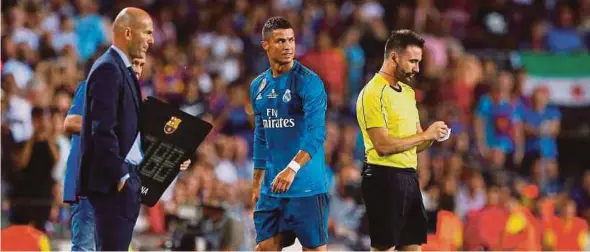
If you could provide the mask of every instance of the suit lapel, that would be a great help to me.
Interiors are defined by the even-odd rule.
[[[130,70],[126,68],[125,70],[127,73],[127,86],[130,90],[137,110],[139,110],[140,100],[141,102],[141,96],[138,82],[136,78]]]
[[[138,82],[136,78],[132,72],[125,65],[125,64],[119,55],[114,49],[110,48],[109,47],[109,52],[118,64],[123,72],[125,76],[125,84],[124,84],[130,92],[133,100],[134,100],[135,108],[139,111],[140,104],[141,100],[141,95]]]

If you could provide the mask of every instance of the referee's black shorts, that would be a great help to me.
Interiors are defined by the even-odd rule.
[[[363,168],[362,177],[362,191],[368,217],[371,242],[371,247],[381,250],[385,250],[394,246],[398,247],[409,245],[419,245],[427,243],[427,219],[418,182],[418,178],[414,168],[403,169],[369,164],[365,163]]]

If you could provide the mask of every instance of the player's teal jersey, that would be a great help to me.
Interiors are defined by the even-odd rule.
[[[326,134],[325,117],[327,106],[327,97],[323,83],[317,74],[296,61],[290,71],[274,79],[270,69],[264,72],[252,81],[250,88],[250,96],[256,122],[254,138],[254,155],[255,169],[265,169],[265,174],[261,190],[262,194],[277,197],[304,197],[327,192],[327,175],[324,148],[324,143]],[[280,194],[272,193],[271,184],[277,174],[287,166],[300,149],[311,155],[311,160],[300,169],[288,191]]]

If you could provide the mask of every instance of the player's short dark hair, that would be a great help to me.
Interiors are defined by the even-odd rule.
[[[400,30],[396,30],[392,32],[390,36],[387,40],[385,46],[385,53],[384,55],[386,59],[390,53],[394,50],[403,50],[409,46],[413,45],[422,48],[424,47],[424,39],[417,33],[407,29],[402,29]]]
[[[275,16],[268,19],[265,23],[262,30],[262,35],[263,39],[269,38],[268,37],[273,31],[279,29],[291,29],[293,28],[290,22],[283,17],[279,16]]]

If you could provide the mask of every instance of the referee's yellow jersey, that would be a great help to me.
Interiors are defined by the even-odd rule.
[[[366,162],[372,164],[400,168],[417,168],[417,158],[416,147],[401,153],[385,156],[379,156],[376,151],[368,135],[367,129],[374,128],[387,128],[389,135],[395,138],[402,138],[417,134],[417,125],[419,119],[414,90],[409,86],[398,81],[401,90],[395,90],[382,75],[376,74],[360,92],[356,105],[357,119],[362,132],[365,150]]]

